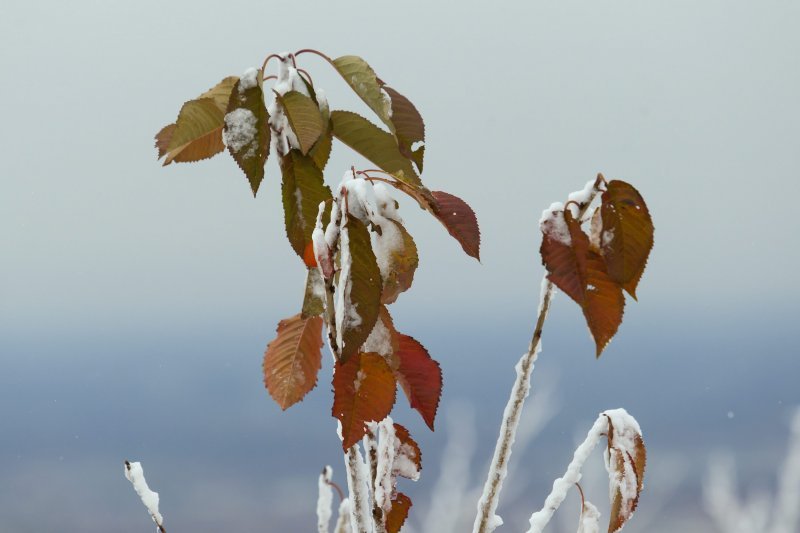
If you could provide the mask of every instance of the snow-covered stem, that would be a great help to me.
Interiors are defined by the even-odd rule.
[[[351,503],[351,527],[354,533],[373,533],[374,529],[370,511],[369,500],[369,482],[366,471],[367,469],[357,444],[348,449],[345,456],[348,478],[348,486]]]
[[[135,491],[142,501],[160,533],[165,533],[165,529],[163,526],[163,518],[159,511],[159,495],[150,489],[144,476],[143,468],[139,462],[131,462],[124,460],[125,470],[125,476],[132,484]]]
[[[523,355],[515,367],[516,378],[512,388],[509,400],[505,408],[499,435],[494,454],[482,495],[478,503],[478,511],[473,528],[473,533],[490,533],[502,523],[502,519],[495,514],[504,480],[507,474],[508,463],[525,400],[529,394],[531,386],[530,381],[535,362],[541,349],[541,337],[544,324],[554,293],[554,285],[545,275],[542,280],[537,321],[528,351]],[[576,217],[581,219],[599,191],[599,186],[605,181],[600,174],[597,179],[584,190],[586,194],[579,198],[579,212]],[[574,201],[572,194],[569,199]]]
[[[351,512],[350,498],[346,498],[341,501],[338,512],[337,522],[334,529],[334,533],[353,533],[350,526]]]
[[[595,422],[585,439],[574,453],[573,458],[564,475],[554,481],[552,491],[547,497],[542,509],[532,514],[530,518],[530,527],[527,533],[541,533],[553,515],[565,498],[570,488],[581,480],[581,470],[586,460],[601,438],[608,433],[608,417],[602,413]]]
[[[332,471],[331,466],[326,466],[323,470],[319,477],[318,484],[318,496],[316,514],[317,512],[318,533],[329,533],[329,524],[332,513],[333,490],[331,485]]]

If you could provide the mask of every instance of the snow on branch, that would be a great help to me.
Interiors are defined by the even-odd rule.
[[[125,468],[124,472],[126,477],[132,484],[134,489],[147,509],[159,532],[166,533],[163,524],[163,518],[159,511],[159,495],[148,487],[140,462],[130,462],[126,460],[124,462]]]
[[[329,533],[329,524],[332,514],[332,510],[333,490],[331,485],[332,473],[332,468],[326,465],[319,477],[318,484],[318,498],[316,511],[317,515],[318,533]]]

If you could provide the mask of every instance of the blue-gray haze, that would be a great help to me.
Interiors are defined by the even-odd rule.
[[[421,262],[413,287],[392,308],[397,327],[422,341],[445,369],[443,413],[463,402],[476,412],[479,443],[472,475],[477,483],[489,458],[517,359],[528,345],[541,276],[537,222],[541,210],[601,172],[633,182],[645,196],[656,223],[656,245],[639,291],[640,303],[629,302],[621,331],[598,362],[578,308],[563,295],[557,296],[534,377],[534,390],[553,385],[557,415],[526,453],[513,456],[514,474],[529,482],[529,491],[500,512],[519,531],[570,458],[576,440],[601,409],[624,406],[641,421],[650,450],[648,489],[640,503],[657,517],[639,531],[709,531],[698,499],[707,461],[719,449],[734,452],[744,491],[772,490],[786,445],[788,418],[800,400],[798,351],[795,343],[800,287],[797,280],[800,143],[799,4],[790,1],[425,3],[327,2],[31,2],[4,0],[0,13],[0,116],[0,364],[0,533],[147,531],[148,517],[122,474],[122,459],[142,460],[170,531],[312,531],[317,474],[330,463],[343,483],[339,445],[330,411],[330,361],[326,357],[318,386],[304,402],[282,413],[268,397],[260,378],[261,354],[279,319],[298,312],[304,274],[283,233],[279,172],[272,160],[257,200],[227,154],[199,164],[158,166],[152,135],[175,118],[181,103],[228,76],[260,63],[269,52],[314,47],[331,55],[360,54],[420,108],[427,124],[426,185],[462,196],[476,209],[482,228],[482,265],[468,258],[438,224],[410,202],[401,200],[401,211],[420,248]],[[416,495],[420,514],[435,480],[446,432],[431,433],[405,406],[396,415],[421,442],[426,466],[420,483],[402,489]],[[308,55],[302,61],[335,106],[368,111],[322,61]],[[328,168],[330,183],[359,158],[337,146]]]

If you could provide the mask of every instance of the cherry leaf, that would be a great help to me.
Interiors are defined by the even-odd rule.
[[[402,425],[394,423],[395,437],[398,442],[392,474],[416,481],[419,477],[422,467],[422,456],[420,448],[416,441],[411,437],[409,431]]]
[[[315,226],[320,203],[331,198],[331,190],[325,185],[322,172],[316,165],[311,157],[304,155],[298,150],[292,149],[282,157],[280,163],[283,180],[281,189],[283,203],[286,234],[293,249],[305,262],[307,266],[317,266],[310,263],[313,258],[313,250],[311,236]]]
[[[298,140],[301,150],[304,155],[308,153],[320,137],[325,129],[324,119],[316,103],[309,97],[297,91],[290,91],[277,97],[284,110],[290,125]]]
[[[264,382],[271,396],[283,410],[300,401],[316,384],[318,372],[321,366],[322,328],[323,322],[321,316],[304,318],[299,314],[279,322],[277,330],[278,336],[268,345],[263,362]]]
[[[229,76],[220,81],[219,83],[199,96],[198,98],[211,98],[222,112],[226,112],[232,91],[234,87],[239,80],[239,77],[235,76]]]
[[[616,282],[610,278],[605,269],[605,264],[600,254],[591,249],[586,256],[586,265],[585,276],[586,284],[584,300],[581,304],[588,326],[596,344],[596,357],[600,355],[617,331],[619,326],[622,322],[625,302],[622,290]]]
[[[174,128],[164,127],[156,137],[156,145],[159,149],[159,156],[165,156],[163,165],[165,166],[173,162],[193,162],[209,158],[221,152],[225,146],[222,139],[222,131],[224,124],[224,112],[219,109],[212,98],[201,98],[184,103],[182,107]]]
[[[580,222],[573,217],[569,209],[552,212],[549,217],[543,220],[541,224],[543,238],[540,250],[542,261],[548,272],[548,279],[580,305],[582,305],[585,297],[586,277],[586,258],[589,248],[589,239],[580,228]]]
[[[442,191],[432,191],[431,194],[436,201],[432,207],[434,216],[443,224],[448,231],[461,245],[466,254],[480,261],[480,231],[475,213],[468,204],[458,197]]]
[[[414,162],[420,174],[423,170],[423,165],[425,133],[424,121],[415,106],[404,96],[389,86],[384,85],[383,89],[389,96],[391,100],[391,119],[401,154]],[[415,148],[415,143],[420,145]]]
[[[643,484],[646,465],[646,450],[639,427],[635,420],[623,410],[615,410],[604,413],[608,420],[608,446],[606,454],[606,468],[609,474],[611,505],[611,511],[608,532],[612,533],[620,530],[631,517],[636,509]]]
[[[318,268],[308,268],[307,277],[301,316],[303,318],[307,318],[320,315],[324,312],[325,304],[325,287],[324,282]]]
[[[388,127],[393,128],[392,121],[391,102],[387,95],[381,90],[383,84],[378,79],[374,71],[365,60],[358,56],[350,55],[337,58],[332,61],[335,68],[353,90],[376,114]]]
[[[389,255],[389,270],[383,281],[382,303],[387,304],[393,303],[401,293],[409,289],[412,284],[414,275],[419,262],[417,247],[412,237],[407,231],[402,224],[393,220],[390,220],[401,234],[403,245],[401,249],[393,249]]]
[[[264,175],[264,166],[269,153],[271,133],[268,123],[269,116],[265,105],[261,84],[262,72],[259,70],[253,74],[257,78],[255,83],[248,77],[238,80],[231,92],[226,114],[224,118],[225,126],[224,136],[229,152],[246,176],[255,197]]]
[[[401,529],[409,513],[412,503],[409,497],[402,493],[398,492],[391,502],[391,509],[386,517],[386,529],[387,533],[398,533]]]
[[[332,413],[341,423],[343,449],[346,450],[355,444],[366,434],[366,422],[383,420],[390,412],[395,402],[396,388],[395,379],[386,361],[381,355],[369,352],[355,354],[345,361],[340,361],[335,364],[333,380],[334,398]]]
[[[623,181],[613,180],[607,184],[607,189],[602,195],[601,215],[602,227],[600,246],[610,277],[619,284],[636,300],[636,288],[643,273],[654,241],[654,227],[647,207],[641,195],[633,186]]]
[[[399,361],[399,367],[397,371],[397,378],[407,397],[412,408],[418,411],[429,428],[433,431],[435,418],[441,396],[443,383],[441,369],[438,363],[432,359],[424,347],[412,337],[397,333],[398,343],[397,357]]]

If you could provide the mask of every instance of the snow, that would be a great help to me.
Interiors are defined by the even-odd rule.
[[[143,473],[143,469],[140,462],[131,462],[125,461],[125,476],[132,484],[134,489],[147,509],[156,525],[160,527],[163,526],[163,518],[159,511],[159,495],[149,488]]]
[[[609,487],[610,497],[612,501],[618,489],[624,501],[634,500],[638,492],[638,481],[636,473],[633,469],[632,461],[636,458],[636,447],[635,436],[641,436],[641,430],[637,421],[623,409],[608,410],[602,414],[608,418],[613,430],[613,445],[608,448],[604,454],[606,469],[609,474]],[[622,454],[623,462],[623,473],[616,472],[617,458],[618,454]]]
[[[225,115],[224,119],[225,123],[225,127],[223,131],[223,139],[226,145],[230,147],[234,152],[239,152],[248,145],[252,145],[249,150],[242,157],[246,158],[254,156],[256,145],[253,141],[257,133],[257,119],[251,110],[243,108],[238,108]]]
[[[568,202],[574,202],[578,204],[584,204],[588,203],[593,199],[595,192],[595,185],[596,179],[592,179],[586,183],[583,189],[573,192],[568,195]],[[569,205],[573,215],[577,217],[579,213],[579,207],[573,204]]]
[[[329,533],[329,524],[332,514],[333,491],[330,482],[332,478],[332,467],[326,466],[319,477],[318,484],[317,516],[318,520],[318,533]]]
[[[239,92],[242,96],[246,90],[253,88],[257,86],[259,82],[259,69],[255,68],[248,68],[244,73],[240,79],[239,84]]]
[[[595,506],[589,502],[585,500],[583,507],[578,528],[577,533],[600,533],[600,520],[601,514]]]
[[[407,443],[401,443],[398,439],[395,445],[398,445],[394,467],[394,471],[396,475],[400,475],[417,482],[420,476],[420,471],[417,465],[417,453],[414,447]]]
[[[375,503],[387,514],[391,508],[391,499],[395,486],[395,478],[393,474],[393,467],[395,462],[396,440],[394,426],[392,418],[388,416],[378,424],[379,442],[377,452],[377,470],[375,478]]]
[[[350,524],[350,519],[352,512],[352,506],[349,498],[344,498],[340,504],[338,511],[338,515],[337,522],[335,526],[334,533],[351,533],[352,531]]]
[[[280,155],[288,153],[291,148],[300,148],[299,143],[295,134],[291,128],[283,109],[276,98],[268,107],[269,123],[273,133],[272,137],[275,148]],[[305,84],[293,64],[289,53],[281,54],[277,78],[271,90],[281,96],[291,91],[296,91],[306,96],[310,96]]]
[[[554,202],[548,208],[544,210],[539,221],[540,228],[544,235],[556,241],[571,247],[571,237],[564,215],[564,204],[560,202]]]
[[[352,531],[362,533],[368,526],[370,530],[365,533],[372,533],[372,521],[369,502],[368,470],[358,446],[357,445],[348,449],[346,464],[349,494],[354,498],[350,515]],[[363,524],[364,528],[359,527],[359,524]]]
[[[378,319],[370,334],[362,347],[362,352],[372,352],[377,353],[385,357],[391,356],[394,352],[392,344],[393,336],[389,328],[384,323],[382,315]]]

